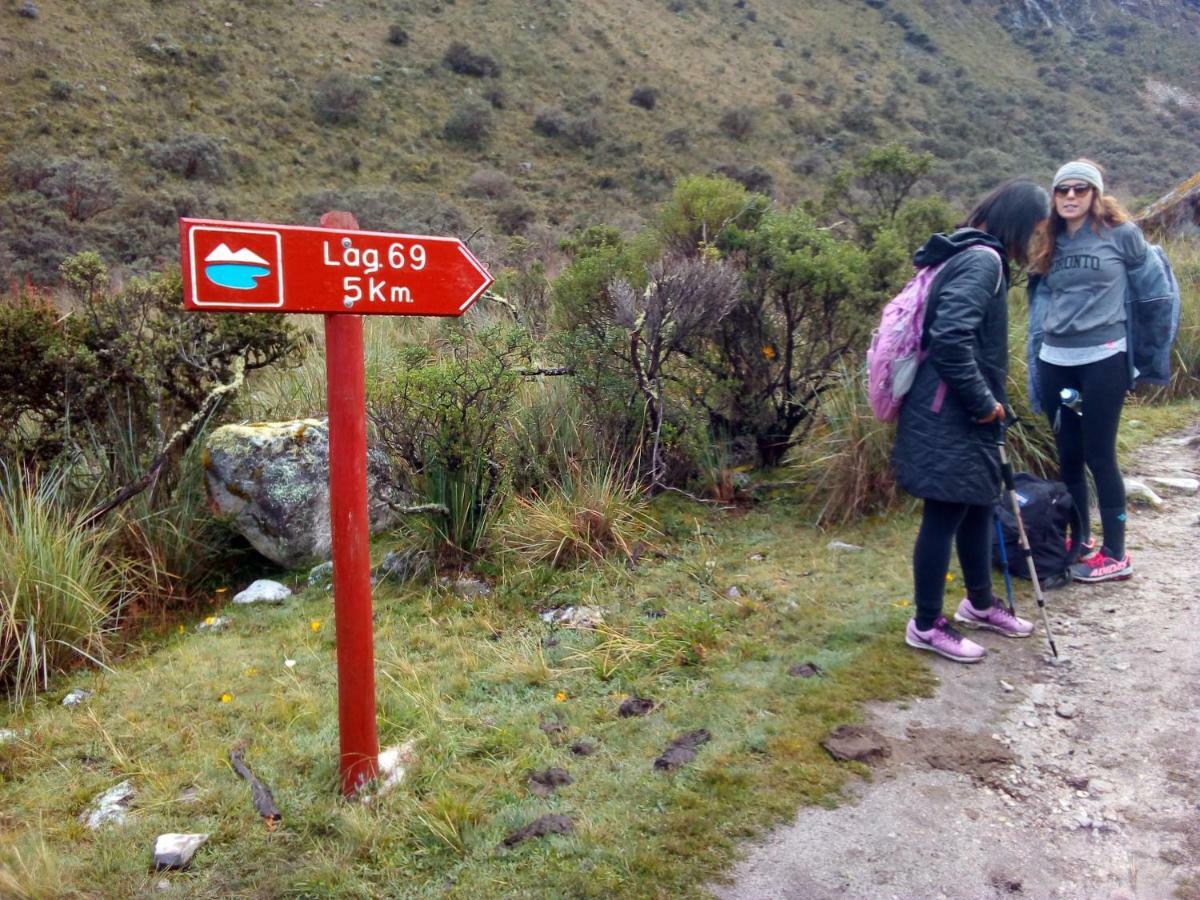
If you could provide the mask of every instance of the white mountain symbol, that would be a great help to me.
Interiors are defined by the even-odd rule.
[[[244,248],[234,252],[224,243],[220,243],[205,259],[206,263],[254,264],[270,267],[268,262],[248,249]]]

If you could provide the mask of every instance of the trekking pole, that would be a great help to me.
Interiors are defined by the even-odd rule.
[[[1055,659],[1058,655],[1045,606],[1044,598],[1036,570],[1031,549],[1024,526],[1015,487],[1014,473],[1006,451],[1005,432],[1010,423],[1001,422],[998,434],[997,445],[1000,458],[1003,482],[1009,497],[1018,532],[1019,545],[1027,563],[1028,570],[1033,586],[1036,602],[1041,612],[1049,646]]]
[[[998,511],[993,515],[999,550],[999,556],[1002,566],[1006,590],[1007,608],[1010,614],[1016,615],[1011,574],[1009,568],[1006,544],[1001,520]]]

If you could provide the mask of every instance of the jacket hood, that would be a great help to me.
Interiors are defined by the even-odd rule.
[[[942,263],[961,252],[975,246],[987,246],[999,252],[1002,261],[1007,265],[1007,255],[1001,242],[989,233],[973,228],[961,228],[949,234],[940,233],[932,235],[929,239],[915,254],[913,258],[914,265],[921,267],[934,266]]]

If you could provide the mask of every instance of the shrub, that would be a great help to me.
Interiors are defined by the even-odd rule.
[[[563,133],[563,137],[568,145],[575,147],[592,148],[598,143],[602,135],[602,123],[600,118],[597,114],[590,112],[585,112],[574,115],[567,119]]]
[[[486,102],[494,109],[503,109],[506,107],[507,99],[505,90],[500,85],[495,85],[484,90],[481,95]]]
[[[679,127],[668,131],[663,136],[663,142],[668,146],[678,149],[686,148],[690,142],[690,137],[688,129],[684,127]]]
[[[751,114],[746,110],[739,108],[726,109],[719,121],[719,126],[722,132],[736,140],[744,140],[753,131],[754,123]]]
[[[535,210],[521,199],[513,199],[503,203],[496,208],[495,213],[497,223],[502,231],[506,234],[512,235],[522,232],[535,218]]]
[[[744,166],[734,163],[730,163],[718,167],[716,171],[720,175],[742,184],[748,191],[769,195],[774,192],[774,179],[770,172],[758,165]]]
[[[455,559],[483,548],[504,498],[507,455],[507,429],[523,367],[529,362],[528,336],[519,328],[492,326],[474,334],[464,330],[450,331],[439,356],[424,347],[409,348],[392,384],[378,389],[368,402],[369,413],[390,460],[394,482],[442,509],[428,517],[431,533],[439,551]]]
[[[647,110],[652,110],[655,108],[659,94],[658,89],[648,86],[639,86],[634,88],[629,98],[629,103]]]
[[[362,82],[343,73],[335,73],[322,78],[316,85],[312,94],[312,105],[315,118],[320,124],[343,125],[357,123],[361,118],[368,100],[368,90]]]
[[[470,176],[466,189],[470,195],[494,200],[506,197],[512,191],[512,180],[504,173],[495,169],[479,169]]]
[[[54,79],[50,82],[49,89],[49,94],[52,99],[60,102],[65,101],[71,98],[73,92],[73,88],[69,82],[59,79]]]
[[[5,471],[0,482],[0,685],[18,705],[23,705],[40,686],[45,689],[48,676],[71,664],[104,657],[104,638],[120,608],[122,585],[105,550],[106,532],[80,528],[64,501],[65,477],[61,470],[50,472],[37,479],[18,468]]]
[[[492,114],[488,105],[474,98],[466,98],[454,109],[444,124],[443,133],[447,140],[469,146],[478,147],[483,143],[489,134],[492,126]]]
[[[706,246],[719,242],[725,230],[733,226],[751,227],[765,208],[765,198],[750,194],[743,185],[724,177],[688,177],[677,180],[670,198],[660,209],[657,218],[657,229],[670,251],[681,254],[694,254]]]
[[[454,42],[447,49],[443,58],[443,63],[455,73],[479,78],[490,77],[499,77],[501,73],[500,65],[489,55],[475,52],[466,44],[461,42]]]
[[[543,107],[536,112],[533,125],[534,130],[547,137],[556,137],[564,133],[566,126],[566,116],[559,107]]]
[[[408,44],[409,40],[409,35],[406,29],[402,26],[398,24],[393,24],[388,28],[387,42],[392,45],[402,47]]]
[[[150,144],[146,151],[147,161],[152,165],[189,179],[196,178],[214,180],[221,178],[225,173],[223,153],[217,141],[208,135],[200,134],[189,134]]]
[[[776,95],[776,104],[779,108],[787,110],[793,107],[795,98],[793,94],[789,92],[781,92]]]

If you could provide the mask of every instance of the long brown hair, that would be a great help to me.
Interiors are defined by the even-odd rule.
[[[1058,214],[1056,205],[1052,203],[1049,218],[1039,226],[1032,243],[1030,263],[1030,271],[1044,276],[1049,270],[1058,236],[1066,229],[1066,221]],[[1130,216],[1115,197],[1096,191],[1093,185],[1092,196],[1087,225],[1095,230],[1097,222],[1106,227],[1113,227],[1130,220]],[[1088,163],[1094,166],[1103,174],[1103,168],[1093,161],[1082,158],[1078,161]]]

